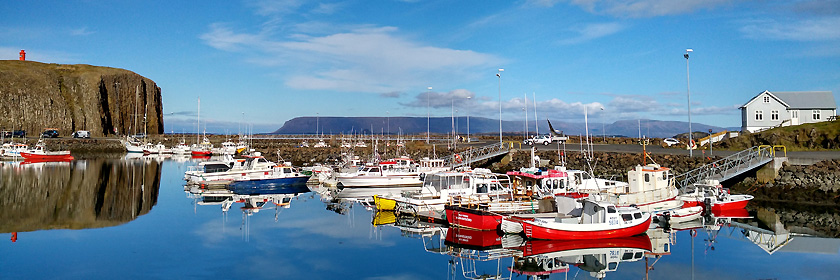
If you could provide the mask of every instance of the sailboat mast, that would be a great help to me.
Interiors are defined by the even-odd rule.
[[[198,97],[198,105],[197,124],[197,129],[196,138],[197,136],[196,144],[200,143],[200,135],[199,135],[201,130],[200,129],[200,97]]]

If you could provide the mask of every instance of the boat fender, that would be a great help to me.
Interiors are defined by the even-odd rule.
[[[691,237],[696,237],[697,235],[697,231],[695,229],[691,229],[690,231]]]
[[[423,181],[424,181],[425,176],[426,174],[424,173],[420,173],[419,176],[420,180]]]
[[[463,161],[461,156],[460,154],[456,154],[455,153],[454,158],[457,163],[461,163]]]
[[[638,208],[639,207],[635,204],[631,204],[630,207]]]

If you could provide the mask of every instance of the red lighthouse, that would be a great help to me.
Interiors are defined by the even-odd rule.
[[[25,61],[25,56],[26,54],[24,50],[21,50],[19,54],[20,54],[19,60],[21,61]]]

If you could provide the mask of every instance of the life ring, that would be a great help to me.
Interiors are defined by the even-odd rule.
[[[696,149],[697,146],[696,145],[695,141],[692,139],[690,142],[690,149]]]
[[[455,153],[454,158],[457,164],[458,163],[462,163],[463,161],[462,156],[461,158],[460,154],[456,154]]]

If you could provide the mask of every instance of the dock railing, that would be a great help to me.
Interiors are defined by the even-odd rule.
[[[776,149],[781,149],[786,154],[785,146],[779,146],[762,145],[749,148],[729,156],[676,176],[676,185],[680,189],[705,179],[716,179],[720,181],[724,181],[765,164],[773,160]]]
[[[474,162],[487,159],[508,153],[512,148],[510,143],[496,143],[476,148],[471,148],[462,152],[441,158],[444,160],[445,166],[458,167],[468,165]]]

